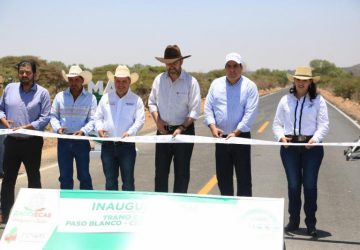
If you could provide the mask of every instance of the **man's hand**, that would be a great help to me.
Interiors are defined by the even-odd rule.
[[[226,136],[226,140],[230,139],[232,137],[236,137],[240,135],[241,133],[241,131],[237,129],[233,131],[234,132],[229,133],[227,137]]]
[[[123,133],[121,138],[129,137],[129,136],[128,132],[125,132]]]
[[[167,131],[165,129],[165,125],[169,125],[159,117],[158,117],[156,121],[157,128],[161,135],[162,134],[167,134]]]
[[[183,131],[182,128],[179,127],[173,132],[172,137],[173,138],[175,138],[178,134],[182,134]]]
[[[63,134],[66,129],[65,127],[62,127],[58,129],[57,132],[59,134]]]
[[[211,124],[209,125],[212,135],[214,136],[212,137],[219,138],[223,135],[223,130],[220,129],[215,126],[215,124]]]
[[[6,128],[10,129],[13,122],[13,120],[3,120],[3,124]]]
[[[77,131],[76,132],[75,130],[74,135],[82,136],[85,135],[83,131],[79,130]]]
[[[13,127],[13,131],[15,131],[21,129],[34,129],[34,127],[30,124],[26,124],[28,125],[24,125],[14,128]]]
[[[107,136],[107,131],[105,130],[98,130],[98,133],[100,137],[107,137],[108,135]]]

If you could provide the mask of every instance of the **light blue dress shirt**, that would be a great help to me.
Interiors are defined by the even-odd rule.
[[[61,92],[56,95],[52,105],[51,112],[51,118],[50,123],[55,133],[61,128],[67,128],[63,133],[70,134],[80,130],[87,136],[93,129],[94,131],[95,125],[94,116],[96,111],[97,105],[96,97],[92,94],[87,91],[83,88],[82,92],[74,102],[74,100],[69,88]]]
[[[204,111],[205,113],[205,119],[204,123],[208,126],[211,124],[215,124],[219,128],[224,131],[224,134],[228,134],[232,132],[236,129],[238,129],[242,132],[250,132],[251,128],[256,116],[259,97],[256,84],[245,76],[241,76],[238,82],[232,85],[228,82],[226,76],[224,76],[214,80],[210,87],[206,98]]]
[[[49,116],[51,107],[50,98],[49,92],[35,82],[29,91],[25,92],[19,82],[8,84],[5,89],[0,101],[0,119],[5,118],[12,121],[11,128],[13,128],[29,124],[31,123],[35,130],[43,131],[49,122],[51,116]]]

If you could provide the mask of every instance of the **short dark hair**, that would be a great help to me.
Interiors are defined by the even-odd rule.
[[[36,66],[35,62],[27,60],[24,60],[17,64],[17,69],[19,72],[20,67],[27,66],[25,65],[30,65],[33,73],[36,73]]]

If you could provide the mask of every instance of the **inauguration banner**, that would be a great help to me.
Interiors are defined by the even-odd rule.
[[[88,249],[212,249],[283,249],[283,229],[284,199],[266,198],[254,198],[160,193],[139,192],[98,191],[31,189],[21,189],[0,242],[0,249]]]

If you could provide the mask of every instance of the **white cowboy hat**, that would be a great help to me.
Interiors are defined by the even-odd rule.
[[[115,71],[115,74],[109,71],[107,72],[107,76],[110,81],[114,82],[114,77],[129,77],[131,81],[131,84],[135,83],[139,78],[139,75],[136,73],[131,73],[130,75],[130,71],[126,65],[118,65],[118,66]]]
[[[78,65],[74,65],[72,66],[71,66],[68,74],[67,75],[63,69],[62,71],[62,75],[66,82],[68,82],[68,77],[74,77],[79,76],[83,78],[84,80],[83,85],[85,85],[92,80],[92,73],[88,71],[83,71]]]
[[[294,78],[296,79],[303,80],[307,80],[312,79],[314,83],[318,82],[320,80],[320,76],[313,76],[312,73],[312,69],[309,67],[306,66],[296,67],[295,73],[294,75],[288,74],[287,75],[288,80],[292,82],[294,82]]]

